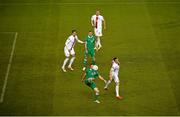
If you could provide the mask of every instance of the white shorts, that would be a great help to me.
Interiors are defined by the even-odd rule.
[[[102,28],[94,28],[95,37],[96,36],[97,36],[101,37],[102,35]]]
[[[119,82],[119,80],[118,75],[114,74],[112,74],[112,78],[113,78],[115,82]]]
[[[73,48],[69,51],[67,47],[65,45],[64,49],[64,53],[66,57],[69,57],[70,55],[74,56],[75,54],[74,48]]]

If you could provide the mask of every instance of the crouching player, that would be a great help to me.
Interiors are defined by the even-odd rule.
[[[120,66],[120,62],[119,62],[118,58],[115,57],[114,59],[113,57],[112,64],[110,71],[109,78],[110,78],[106,84],[104,88],[106,90],[107,90],[109,85],[112,81],[113,79],[115,81],[116,87],[115,85],[116,98],[119,99],[123,99],[123,97],[121,96],[119,96],[119,80],[118,75]]]
[[[92,60],[92,63],[91,64],[95,65],[95,53],[94,49],[95,45],[95,40],[96,40],[94,35],[93,37],[93,32],[91,31],[89,31],[87,38],[86,36],[85,47],[85,52],[84,63],[83,61],[84,65],[83,70],[84,72],[86,68],[88,63],[87,60],[88,62],[88,56],[90,56]]]
[[[97,70],[98,70],[98,66],[96,65],[91,65],[89,69],[86,69],[86,72],[84,74],[82,78],[82,82],[83,82],[93,90],[94,90],[95,94],[95,98],[94,102],[99,103],[100,103],[99,98],[99,90],[94,81],[97,77],[98,78],[106,83],[106,80],[101,76],[99,74]]]
[[[84,44],[84,42],[78,39],[76,30],[72,30],[72,35],[69,36],[65,43],[64,52],[66,58],[65,59],[61,68],[62,68],[63,72],[67,72],[66,71],[65,67],[68,61],[70,56],[72,56],[72,57],[68,66],[68,67],[71,71],[75,70],[72,68],[72,65],[75,59],[75,54],[74,47],[76,43],[77,42],[83,44]]]

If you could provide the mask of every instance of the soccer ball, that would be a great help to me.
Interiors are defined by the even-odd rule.
[[[93,69],[97,71],[98,70],[98,66],[97,65],[93,65]]]

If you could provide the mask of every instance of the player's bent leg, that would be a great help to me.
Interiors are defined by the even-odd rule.
[[[108,80],[104,88],[104,90],[108,90],[108,88],[109,84],[113,81],[112,80],[111,78],[110,80]]]
[[[95,94],[95,101],[93,102],[100,103],[99,98],[99,90],[96,86],[96,88],[94,88]]]
[[[69,57],[66,57],[63,63],[62,68],[63,72],[66,72],[65,66],[67,63],[69,59]]]
[[[63,72],[67,72],[66,71],[65,67],[68,61],[70,56],[70,52],[69,52],[67,47],[65,45],[64,49],[64,53],[66,57],[61,68],[62,68]]]
[[[75,52],[73,47],[70,52],[70,53],[72,56],[72,57],[68,66],[68,67],[71,71],[75,70],[72,68],[72,65],[75,59]]]
[[[75,70],[72,68],[72,65],[75,59],[75,55],[73,55],[68,66],[68,67],[71,71]]]

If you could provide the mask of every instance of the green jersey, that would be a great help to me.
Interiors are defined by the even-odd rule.
[[[94,70],[89,68],[89,69],[86,70],[86,79],[93,78],[98,78],[99,76],[99,75],[98,71]]]
[[[95,40],[95,36],[90,36],[88,35],[86,39],[86,45],[88,52],[90,50],[94,50]]]

